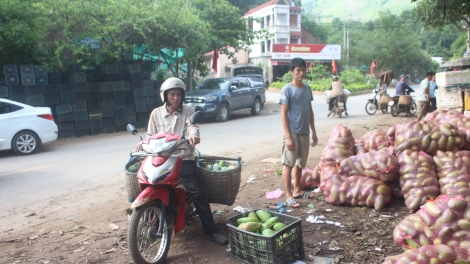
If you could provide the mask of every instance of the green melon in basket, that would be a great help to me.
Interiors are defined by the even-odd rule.
[[[229,170],[235,169],[236,168],[232,165],[231,165],[229,166],[228,167]]]
[[[127,171],[133,173],[137,173],[141,165],[141,163],[136,163],[132,165],[133,166],[128,167]]]
[[[221,170],[221,166],[220,168],[219,163],[218,165],[217,163],[213,165],[213,171],[220,171]]]
[[[229,170],[228,167],[223,167],[222,166],[221,171],[228,171]]]
[[[225,167],[225,160],[221,160],[220,162],[219,160],[219,166],[222,167],[220,168]]]
[[[206,166],[206,170],[213,170],[213,166],[209,164],[207,165]]]

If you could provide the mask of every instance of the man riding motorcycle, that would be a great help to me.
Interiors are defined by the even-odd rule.
[[[346,117],[348,115],[347,110],[346,104],[347,98],[348,96],[345,95],[343,87],[340,81],[339,80],[338,76],[334,76],[333,78],[333,82],[328,90],[331,90],[329,103],[329,111],[327,116],[329,117],[332,113],[332,111],[334,107],[334,105],[333,105],[335,100],[332,100],[336,97],[340,97],[339,96],[343,97],[344,108]]]
[[[185,97],[186,86],[179,78],[171,77],[162,84],[160,90],[160,96],[165,105],[153,110],[150,116],[147,132],[147,136],[151,136],[159,132],[164,132],[182,136],[184,128],[190,124],[189,118],[195,112],[194,108],[188,105],[183,105]],[[183,157],[182,165],[179,177],[181,182],[184,186],[187,193],[192,200],[200,219],[205,233],[210,236],[211,240],[220,245],[224,245],[228,244],[227,238],[220,234],[217,229],[212,215],[212,211],[204,193],[198,172],[196,162],[194,159],[194,146],[200,142],[199,133],[199,127],[196,123],[187,128],[186,137],[190,142]]]
[[[411,92],[415,92],[405,81],[407,77],[406,75],[402,74],[401,76],[400,74],[399,80],[396,85],[396,92],[395,96],[405,95],[409,95]],[[410,107],[407,107],[407,111],[406,116],[410,116],[412,115],[410,112]]]

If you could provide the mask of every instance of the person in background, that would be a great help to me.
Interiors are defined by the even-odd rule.
[[[334,107],[333,105],[334,101],[333,98],[338,96],[342,96],[343,97],[343,101],[345,113],[346,116],[348,116],[346,102],[347,98],[344,94],[344,90],[342,86],[341,80],[339,80],[338,76],[333,76],[333,81],[328,90],[331,90],[329,104],[329,111],[327,115],[328,118],[333,112],[332,111]]]
[[[293,208],[300,207],[300,204],[294,198],[312,198],[313,194],[307,192],[303,192],[300,182],[302,170],[306,165],[309,149],[309,144],[313,147],[317,145],[318,140],[315,128],[313,111],[311,102],[313,98],[312,92],[308,84],[303,83],[306,73],[306,62],[300,58],[295,58],[290,61],[289,71],[293,76],[293,81],[282,88],[281,90],[279,102],[281,110],[281,121],[284,135],[281,153],[281,161],[283,165],[282,175],[286,194],[286,201],[289,206]],[[312,132],[311,143],[309,142],[310,132],[310,128]],[[291,177],[293,180],[293,187],[291,183]],[[294,190],[291,190],[292,186]]]
[[[426,74],[426,78],[421,81],[419,90],[417,94],[417,108],[418,114],[417,121],[420,121],[426,114],[428,110],[429,104],[429,97],[430,99],[429,90],[429,86],[430,88],[429,81],[433,79],[434,73],[435,72],[427,72]]]
[[[411,92],[415,92],[406,82],[406,80],[407,76],[403,74],[401,76],[400,74],[399,80],[396,85],[396,91],[395,96],[406,95],[410,93]],[[407,111],[406,116],[412,116],[412,114],[410,112],[410,107],[407,107]]]
[[[184,128],[190,124],[189,118],[195,111],[193,107],[183,104],[185,98],[186,86],[179,78],[171,77],[162,83],[160,90],[160,96],[164,104],[153,110],[150,117],[146,135],[149,137],[160,132],[170,133],[183,136]],[[199,125],[193,124],[186,129],[186,136],[189,146],[187,146],[183,159],[179,177],[182,184],[195,205],[197,214],[198,214],[204,231],[214,243],[221,245],[227,245],[228,241],[226,237],[219,233],[213,218],[212,211],[202,188],[202,183],[199,176],[196,162],[194,159],[194,146],[200,142]]]
[[[430,96],[430,104],[432,105],[432,109],[435,110],[437,110],[437,106],[436,102],[435,91],[436,89],[437,91],[438,87],[436,83],[436,78],[434,74],[430,82],[429,94]]]

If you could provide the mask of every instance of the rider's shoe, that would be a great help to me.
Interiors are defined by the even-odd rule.
[[[329,111],[327,115],[328,118],[332,113],[332,111]]]
[[[345,110],[345,115],[348,116],[347,110],[346,112]]]
[[[215,243],[219,245],[227,245],[228,243],[228,242],[227,238],[219,233],[216,233],[211,236],[211,240]]]

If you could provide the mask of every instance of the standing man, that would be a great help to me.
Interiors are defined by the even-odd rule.
[[[420,121],[426,114],[428,110],[429,104],[429,97],[430,99],[429,90],[430,92],[429,86],[430,88],[429,81],[433,79],[434,73],[435,72],[427,72],[426,74],[426,78],[421,81],[419,90],[417,96],[417,106],[418,116],[417,121]]]
[[[436,83],[436,78],[435,74],[434,74],[431,81],[430,82],[430,88],[429,92],[430,96],[430,103],[432,104],[432,108],[433,110],[437,110],[437,106],[436,102],[435,91],[436,89],[437,91],[438,87]]]
[[[286,193],[286,201],[289,206],[295,208],[300,206],[294,198],[311,198],[312,196],[307,192],[303,192],[300,185],[301,171],[306,165],[309,149],[309,127],[312,132],[312,141],[310,145],[313,147],[317,145],[318,141],[314,123],[314,116],[311,103],[313,96],[310,87],[302,82],[306,75],[306,62],[300,58],[293,58],[290,63],[289,70],[293,77],[293,81],[282,88],[279,102],[281,109],[281,119],[284,135],[281,157],[283,168],[282,174]],[[291,190],[291,174],[293,175],[294,191]]]
[[[164,105],[152,111],[149,122],[147,132],[147,136],[151,136],[159,132],[165,132],[183,136],[184,128],[190,124],[190,117],[195,111],[191,106],[182,104],[184,103],[186,86],[179,78],[171,77],[161,84],[160,95]],[[179,177],[187,192],[194,204],[202,224],[204,232],[217,244],[222,245],[228,244],[227,238],[220,234],[217,229],[212,215],[212,211],[203,191],[194,156],[194,146],[200,142],[199,131],[199,127],[196,123],[187,128],[186,135],[190,145],[186,148]]]
[[[400,74],[399,80],[396,85],[396,92],[395,96],[405,95],[415,91],[406,83],[406,75],[402,74],[401,76]],[[410,116],[412,115],[410,112],[410,107],[407,107],[407,111],[406,116]]]

